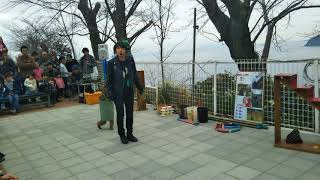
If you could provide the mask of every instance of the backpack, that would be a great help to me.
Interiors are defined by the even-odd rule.
[[[294,129],[291,133],[288,134],[286,139],[286,143],[291,144],[300,144],[304,142],[302,140],[299,132],[298,129]]]

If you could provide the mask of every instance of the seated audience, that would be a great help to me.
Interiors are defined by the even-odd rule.
[[[4,76],[5,73],[10,71],[11,72],[15,75],[16,73],[16,65],[12,58],[8,55],[8,51],[5,47],[3,50],[3,53],[1,57],[0,55],[0,75]]]
[[[44,73],[45,77],[50,79],[51,77],[51,79],[56,77],[57,71],[54,67],[53,69],[53,66],[51,62],[49,62],[47,68]]]
[[[16,91],[19,85],[17,84],[13,78],[13,76],[11,72],[9,72],[5,74],[5,81],[4,83],[5,87],[5,91],[4,93],[6,98],[8,98],[9,102],[9,108],[11,113],[15,115],[19,110],[20,106],[19,101],[19,97],[17,92]]]
[[[34,77],[34,74],[30,74],[25,80],[24,85],[26,89],[26,95],[33,95],[37,93],[38,91],[37,87],[37,83]]]
[[[69,78],[69,83],[72,96],[78,95],[78,93],[79,89],[78,89],[80,82],[81,84],[82,75],[78,66],[76,65],[74,65],[72,69],[72,72]]]
[[[44,72],[45,71],[41,68],[40,67],[38,63],[36,63],[36,68],[34,69],[33,70],[34,77],[37,81],[41,79],[42,79]]]
[[[74,65],[78,65],[79,64],[77,60],[72,58],[72,56],[73,55],[69,54],[66,56],[66,60],[67,60],[65,65],[68,71],[68,72],[72,72],[72,69]]]
[[[46,70],[47,67],[49,62],[50,62],[48,54],[48,53],[49,52],[43,51],[41,55],[40,59],[38,63],[41,68],[45,70]]]
[[[56,78],[55,76],[54,80],[56,84],[57,90],[57,94],[59,95],[57,95],[59,100],[63,99],[64,95],[65,85],[63,79],[62,80],[61,76],[59,72],[56,74]]]
[[[3,41],[2,37],[0,35],[0,56],[2,56],[3,50],[3,49],[7,48],[4,42]]]
[[[34,53],[33,51],[31,55],[37,64],[38,63],[40,62],[40,58],[38,52],[34,51]]]

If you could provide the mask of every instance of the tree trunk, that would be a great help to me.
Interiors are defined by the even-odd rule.
[[[250,31],[247,25],[241,21],[233,20],[231,20],[230,27],[229,25],[227,36],[223,38],[225,42],[229,49],[231,56],[238,65],[239,70],[242,71],[255,71],[259,70],[257,62],[259,58],[258,54],[256,53],[254,48],[254,44],[251,40]]]
[[[90,39],[91,45],[95,59],[97,60],[99,59],[98,48],[98,44],[102,44],[102,40],[101,40],[97,25],[96,23],[92,23],[94,24],[90,25],[89,31],[90,33]]]
[[[94,8],[92,10],[91,6],[89,9],[89,4],[88,0],[80,0],[78,6],[78,8],[81,12],[87,24],[87,27],[90,34],[90,39],[91,45],[95,59],[99,59],[98,50],[98,44],[101,44],[102,42],[98,28],[97,22],[96,21],[96,17],[99,10],[101,6],[99,2],[96,3]]]
[[[161,71],[162,83],[164,86],[165,81],[164,66],[163,62],[164,64],[163,54],[163,41],[161,41],[160,46],[160,57],[161,67]]]
[[[127,24],[126,17],[126,13],[125,15],[126,9],[125,4],[123,0],[119,0],[121,1],[116,1],[116,9],[113,15],[113,19],[116,33],[116,37],[117,41],[126,40],[127,40],[127,33],[126,28]]]
[[[238,65],[239,71],[253,71],[257,70],[257,64],[252,65],[251,62],[256,63],[259,57],[254,48],[254,44],[251,40],[251,36],[250,31],[248,25],[248,15],[249,11],[248,7],[244,6],[239,0],[233,1],[223,1],[228,9],[229,15],[228,17],[220,8],[216,0],[202,0],[203,4],[210,19],[215,26],[219,33],[221,37],[221,41],[225,42],[229,49],[231,56]]]
[[[267,60],[269,56],[270,49],[273,35],[273,31],[275,26],[275,24],[273,23],[269,25],[267,29],[267,33],[264,46],[263,52],[261,57],[262,61],[267,61]]]

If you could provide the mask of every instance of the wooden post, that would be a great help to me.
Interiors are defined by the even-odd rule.
[[[148,109],[146,107],[145,97],[144,99],[143,95],[142,97],[138,91],[137,93],[137,110],[140,111]],[[141,85],[144,89],[145,91],[145,84],[144,71],[138,71],[138,75],[140,82]]]
[[[281,95],[280,91],[281,85],[281,80],[279,76],[275,76],[274,87],[274,99],[275,107],[274,124],[275,144],[277,144],[281,142]]]

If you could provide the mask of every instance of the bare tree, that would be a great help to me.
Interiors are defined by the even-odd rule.
[[[108,17],[108,13],[106,13],[105,7],[100,4],[99,0],[94,2],[90,0],[72,0],[68,1],[54,0],[10,0],[11,6],[26,5],[30,7],[37,7],[41,10],[45,10],[50,17],[48,23],[49,24],[53,21],[57,20],[63,26],[63,24],[67,24],[70,22],[62,22],[65,21],[61,18],[58,18],[62,15],[66,15],[73,16],[73,21],[77,22],[78,26],[73,28],[73,32],[70,32],[63,34],[69,37],[73,35],[85,36],[89,35],[90,40],[94,55],[97,60],[98,58],[98,44],[107,42],[112,36],[112,27],[109,22],[110,18]],[[100,9],[103,8],[103,10]]]
[[[312,4],[310,0],[294,0],[290,1],[286,0],[232,0],[234,1],[226,0],[195,0],[198,2],[204,7],[210,20],[214,25],[220,35],[220,41],[224,41],[228,47],[232,58],[237,62],[241,63],[248,59],[252,59],[256,61],[260,58],[254,46],[258,38],[266,31],[265,42],[263,52],[261,56],[261,61],[265,62],[268,58],[271,44],[275,33],[275,29],[278,22],[287,17],[290,17],[291,13],[302,9],[315,8],[319,8],[320,4]],[[251,28],[249,27],[249,23],[252,19],[252,13],[255,11],[260,12],[260,16]],[[257,66],[249,66],[239,65],[239,70],[249,70]]]
[[[174,15],[173,12],[174,5],[173,0],[155,0],[155,6],[156,10],[154,11],[155,21],[153,24],[154,26],[155,33],[155,37],[153,40],[157,45],[159,50],[159,54],[156,56],[158,57],[161,64],[161,70],[162,84],[166,83],[165,82],[164,62],[168,59],[174,50],[177,46],[177,45],[168,52],[165,52],[165,41],[168,39],[169,33],[171,30],[172,25],[174,22],[172,19]]]
[[[128,36],[128,32],[129,32],[127,28],[131,26],[132,24],[137,25],[134,23],[130,22],[130,19],[133,19],[135,14],[137,14],[142,20],[144,15],[140,12],[137,12],[137,7],[141,4],[142,0],[133,0],[129,1],[121,0],[105,0],[105,5],[106,3],[107,10],[111,17],[115,30],[115,36],[117,41],[127,40],[128,42],[132,44],[136,39],[139,36],[148,29],[152,25],[153,21],[151,20],[150,20],[144,24],[144,25],[133,32],[129,38]]]
[[[59,12],[60,16],[56,18],[55,17],[55,21],[53,25],[57,27],[60,31],[60,33],[57,33],[61,36],[66,37],[71,47],[72,53],[74,58],[77,59],[77,55],[75,49],[75,47],[73,41],[75,30],[78,26],[77,22],[75,21],[75,17],[73,16],[69,16],[65,17],[63,13],[61,12]],[[66,19],[67,18],[71,18],[68,22]]]
[[[66,37],[59,36],[59,29],[55,27],[50,27],[46,26],[46,22],[44,22],[39,19],[31,21],[25,19],[22,21],[23,25],[18,25],[14,26],[10,29],[12,38],[12,44],[16,47],[14,48],[20,49],[20,47],[24,45],[28,47],[30,51],[38,51],[40,47],[48,51],[48,50],[53,51],[60,56],[70,52],[71,51],[68,45],[68,41]]]

